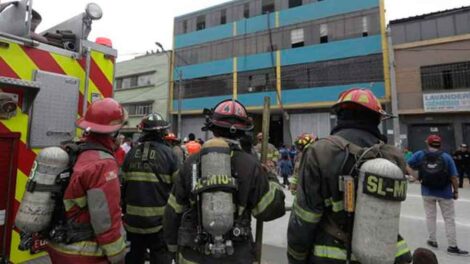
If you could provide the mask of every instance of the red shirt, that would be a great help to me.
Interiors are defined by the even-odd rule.
[[[185,146],[189,155],[192,155],[200,152],[201,148],[201,144],[195,141],[189,141],[189,142],[185,144]]]
[[[125,159],[126,154],[125,150],[121,147],[119,148],[115,151],[114,156],[119,167],[121,167]]]

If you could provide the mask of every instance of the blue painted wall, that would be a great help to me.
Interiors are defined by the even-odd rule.
[[[277,54],[268,52],[269,53],[264,53],[256,54],[248,56],[240,57],[238,58],[237,69],[238,72],[249,71],[274,67],[272,66],[276,64],[276,55]]]
[[[282,100],[284,105],[287,106],[293,104],[315,103],[336,101],[340,93],[353,87],[366,88],[371,89],[378,98],[385,98],[385,91],[384,82],[379,82],[375,83],[359,83],[337,86],[322,87],[288,90],[282,90]],[[184,99],[182,105],[183,111],[194,110],[201,110],[205,108],[212,108],[220,101],[231,98],[231,94],[224,96],[204,97],[198,98]],[[271,99],[271,105],[277,105],[276,94],[273,90],[272,92],[268,92],[244,94],[239,94],[238,98],[245,106],[250,107],[256,106],[261,107],[263,104],[264,96],[269,96]],[[176,112],[178,100],[173,100],[173,108]]]
[[[221,101],[227,99],[232,99],[231,95],[227,95],[223,96],[203,97],[198,98],[184,99],[182,101],[182,111],[198,110],[202,110],[201,111],[205,108],[211,108]],[[243,103],[246,107],[259,106],[263,105],[265,96],[269,96],[271,99],[271,103],[272,105],[276,104],[276,92],[262,92],[260,93],[241,94],[238,96],[238,100]],[[173,100],[173,110],[177,111],[178,104],[178,100]]]
[[[316,20],[332,16],[340,15],[341,14],[354,12],[375,7],[379,7],[379,0],[325,0],[327,1],[318,2],[290,9],[282,10],[279,15],[280,17],[280,26],[285,26],[308,21],[312,20]]]
[[[175,49],[185,47],[217,40],[232,37],[233,35],[233,24],[232,23],[209,28],[202,30],[192,32],[185,34],[175,36]]]
[[[379,0],[325,0],[327,1],[316,2],[290,9],[282,10],[279,13],[279,20],[280,26],[286,26],[308,21],[320,19],[328,17],[372,8],[379,7]],[[185,34],[176,35],[174,39],[175,43],[175,49],[181,48],[212,41],[228,38],[233,36],[233,23],[227,24]],[[237,34],[240,35],[268,30],[268,14],[241,20],[236,22],[237,26]],[[275,26],[275,14],[269,14],[269,24],[273,29]]]
[[[344,40],[304,47],[284,50],[281,51],[281,66],[324,61],[360,56],[382,53],[381,35],[375,35],[367,37]]]
[[[382,53],[381,40],[381,35],[372,35],[374,36],[364,37],[314,45],[300,48],[281,50],[281,65],[284,66],[298,64],[324,61],[376,54]],[[214,61],[206,63],[179,67],[175,70],[175,78],[177,78],[179,69],[183,71],[183,79],[190,79],[223,74],[229,74],[233,72],[233,59],[227,59],[225,60]],[[263,53],[242,57],[238,57],[237,71],[240,72],[269,68],[273,66],[273,60],[275,66],[275,54],[267,53]]]
[[[275,15],[276,14],[272,13],[271,14],[263,15],[241,20],[236,22],[237,24],[237,35],[242,35],[255,32],[268,30],[266,29],[270,28],[274,28],[275,26]]]
[[[214,76],[223,74],[232,73],[233,71],[233,59],[232,58],[228,59],[209,62],[205,63],[186,66],[176,68],[174,74],[176,81],[178,78],[178,73],[181,69],[183,75],[183,79],[190,79],[210,76]]]

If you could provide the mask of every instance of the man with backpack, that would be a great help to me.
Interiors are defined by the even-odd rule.
[[[385,205],[379,210],[373,206],[366,208],[374,220],[354,213],[354,207],[360,207],[359,203],[354,204],[354,197],[366,194],[358,192],[363,187],[359,182],[359,175],[365,173],[360,169],[365,162],[379,160],[381,164],[385,163],[402,177],[398,181],[385,178],[385,167],[383,173],[365,174],[370,177],[367,183],[371,183],[371,195],[378,196],[385,195],[384,203],[395,206],[398,201],[402,201],[406,192],[406,181],[404,176],[405,164],[401,151],[392,146],[384,144],[385,138],[380,132],[378,127],[382,119],[388,116],[373,93],[367,89],[353,88],[342,93],[332,109],[339,121],[329,137],[320,139],[304,149],[299,171],[297,192],[288,226],[288,255],[289,263],[339,264],[344,263],[360,263],[359,251],[376,254],[380,260],[361,259],[365,263],[410,263],[411,254],[405,241],[398,235],[399,217],[399,208],[395,211],[393,219],[384,214],[389,209]],[[353,234],[362,229],[356,227],[356,222],[366,226],[380,226],[363,236]],[[363,247],[353,252],[352,250],[359,244],[353,244],[354,239],[373,243],[371,247]],[[376,233],[386,234],[388,245],[383,244],[384,240],[376,236]],[[355,194],[354,184],[358,185],[357,196]],[[394,228],[388,228],[391,221]],[[381,218],[382,222],[375,220]],[[378,187],[379,182],[383,183]]]
[[[254,263],[254,246],[251,227],[252,216],[259,220],[268,221],[281,217],[285,213],[284,202],[284,194],[276,177],[270,178],[256,157],[241,148],[239,139],[253,129],[252,119],[248,116],[245,108],[239,101],[229,99],[221,102],[212,109],[205,109],[206,121],[202,130],[209,130],[213,132],[214,138],[206,142],[200,152],[189,157],[185,162],[177,178],[168,201],[164,217],[164,229],[165,237],[169,249],[174,252],[178,252],[178,263],[205,264],[239,264]]]
[[[151,264],[159,263],[168,264],[172,262],[172,256],[167,250],[163,237],[162,226],[162,220],[164,211],[179,165],[177,156],[166,143],[164,138],[170,125],[159,113],[153,113],[144,117],[138,128],[144,132],[139,140],[140,144],[129,151],[122,167],[123,177],[123,203],[125,207],[124,224],[128,234],[128,239],[131,243],[131,248],[126,257],[126,263],[145,264],[145,253],[149,250]]]
[[[122,224],[120,201],[120,185],[118,177],[118,166],[112,154],[117,147],[115,142],[118,132],[126,121],[127,117],[124,109],[118,102],[110,98],[106,98],[92,103],[86,112],[85,116],[76,121],[76,125],[85,131],[83,138],[77,145],[76,157],[71,157],[72,160],[77,160],[73,164],[73,173],[63,195],[64,215],[57,218],[64,220],[56,223],[51,223],[52,229],[47,250],[52,263],[66,263],[70,264],[89,263],[123,263],[126,251],[125,234]]]
[[[454,200],[458,200],[458,173],[454,161],[450,155],[441,150],[441,137],[437,135],[429,135],[426,141],[428,148],[415,153],[408,162],[410,168],[418,171],[418,178],[422,185],[421,189],[426,217],[427,227],[429,235],[427,244],[434,248],[438,248],[436,233],[436,203],[439,204],[445,223],[448,242],[448,246],[447,250],[448,254],[463,256],[468,256],[468,252],[458,248],[457,243],[455,220]]]

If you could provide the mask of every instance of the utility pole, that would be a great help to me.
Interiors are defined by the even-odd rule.
[[[179,82],[178,87],[178,112],[177,116],[178,132],[178,138],[182,139],[182,90],[183,74],[181,70],[179,70],[178,73]]]
[[[266,96],[264,99],[263,117],[262,124],[262,131],[263,135],[261,151],[261,164],[267,164],[268,148],[269,131],[270,121],[270,97]],[[257,219],[256,226],[256,257],[255,264],[261,264],[262,253],[263,229],[263,221]]]
[[[395,148],[396,147],[401,149],[400,128],[399,120],[398,105],[398,96],[396,82],[395,62],[393,46],[390,29],[389,27],[386,32],[387,34],[389,54],[390,81],[391,83],[391,100],[392,114],[394,117],[392,121],[393,123],[393,136]]]

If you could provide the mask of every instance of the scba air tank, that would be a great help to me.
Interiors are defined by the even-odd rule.
[[[47,189],[52,189],[56,186],[56,180],[57,176],[68,168],[69,162],[69,156],[64,150],[58,147],[51,147],[43,149],[38,155],[31,170],[26,189],[15,220],[15,224],[22,232],[33,233],[42,231],[49,227],[55,205],[55,203],[52,197],[53,193]]]
[[[202,222],[204,230],[213,236],[215,243],[211,245],[209,249],[213,255],[230,254],[231,242],[223,241],[221,237],[232,229],[234,221],[234,215],[233,192],[235,188],[235,184],[231,174],[231,166],[230,147],[224,140],[216,138],[208,141],[204,144],[201,150],[201,175],[203,188],[201,205],[202,213]]]
[[[354,256],[363,264],[393,264],[397,251],[397,239],[399,231],[399,227],[401,203],[406,197],[407,183],[403,171],[395,164],[385,159],[377,158],[366,162],[361,166],[357,192],[357,196],[352,243],[352,251]]]

